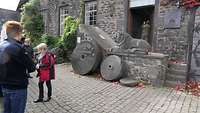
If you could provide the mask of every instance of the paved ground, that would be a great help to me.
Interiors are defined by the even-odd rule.
[[[173,90],[165,88],[154,88],[150,87],[146,88],[131,88],[122,86],[117,84],[111,83],[101,80],[97,80],[96,78],[83,76],[79,76],[72,73],[71,65],[62,65],[57,65],[57,76],[55,81],[53,81],[53,98],[50,102],[37,104],[33,103],[33,100],[37,99],[38,90],[37,83],[37,79],[31,79],[29,89],[29,94],[27,106],[26,113],[200,113],[200,98],[192,96],[181,92],[177,92]]]
[[[1,110],[3,110],[2,105],[3,104],[0,104],[0,113],[4,112]],[[2,98],[0,98],[0,103],[3,103],[2,102]]]

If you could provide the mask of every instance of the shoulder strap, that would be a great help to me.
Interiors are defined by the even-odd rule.
[[[48,53],[48,61],[50,66],[52,66],[51,57],[50,53]]]

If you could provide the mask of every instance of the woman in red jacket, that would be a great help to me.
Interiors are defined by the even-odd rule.
[[[38,82],[39,90],[39,98],[35,101],[34,102],[34,103],[43,102],[43,101],[46,102],[50,101],[52,94],[52,89],[51,80],[54,79],[55,79],[55,73],[54,62],[53,58],[51,54],[47,52],[47,45],[44,43],[42,43],[38,45],[37,48],[40,53],[37,58],[38,62],[38,64],[36,66],[37,70],[38,68],[39,84]],[[46,83],[46,84],[48,91],[48,96],[47,100],[44,101],[43,99],[44,97],[44,90],[43,85],[45,81]]]

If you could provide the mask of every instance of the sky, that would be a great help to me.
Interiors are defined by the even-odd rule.
[[[20,0],[0,0],[0,8],[10,10],[16,11],[17,8]]]

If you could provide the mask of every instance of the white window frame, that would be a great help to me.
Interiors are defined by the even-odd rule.
[[[89,2],[85,2],[85,24],[88,25],[96,25],[97,19],[97,1],[91,1]]]
[[[60,31],[60,35],[62,35],[64,31],[64,21],[67,16],[69,16],[69,7],[67,6],[62,6],[64,7],[60,7],[60,21],[59,19],[60,23],[59,27]]]
[[[138,7],[147,6],[155,5],[155,0],[129,0],[130,4],[129,2],[129,7],[132,8]]]

